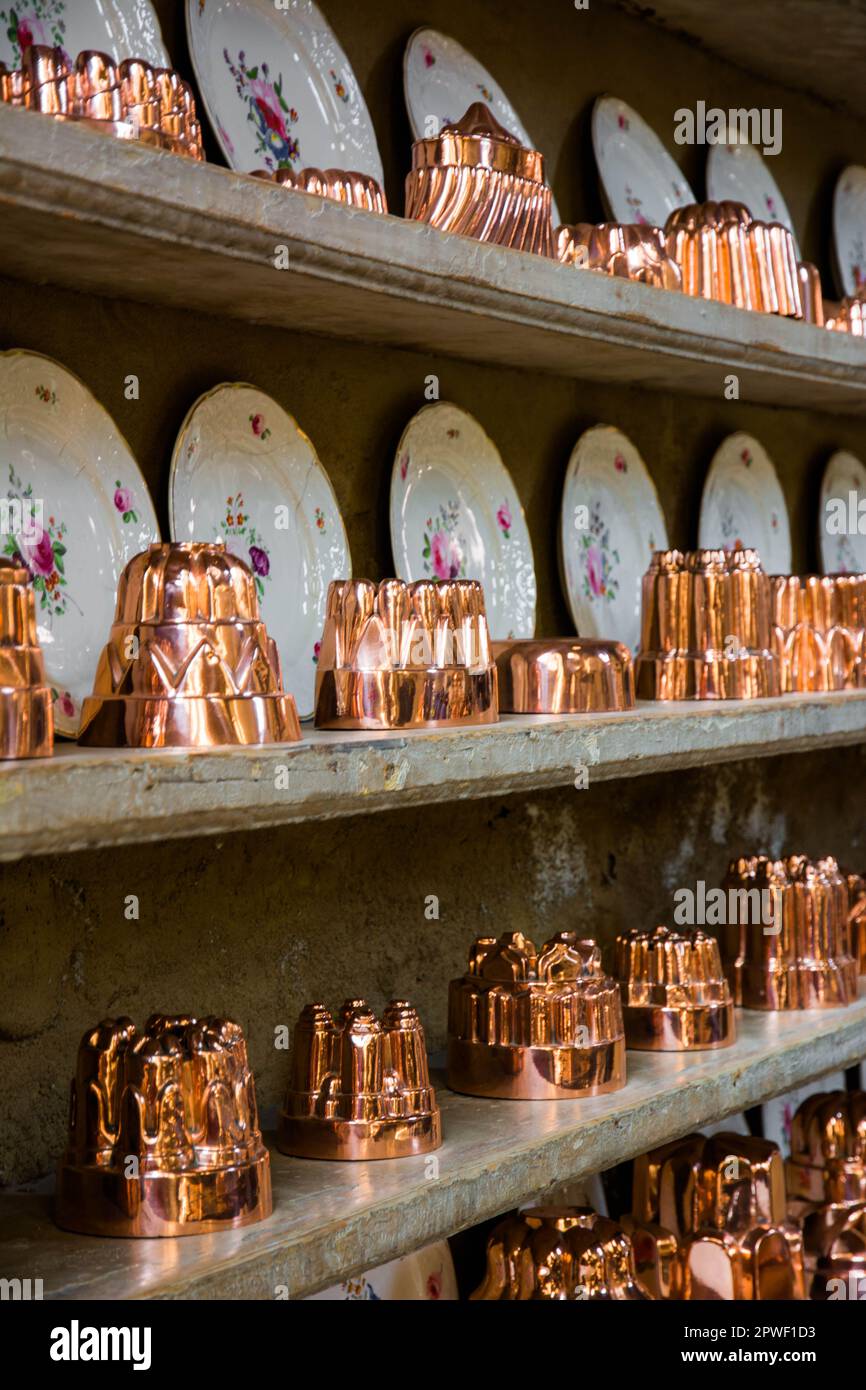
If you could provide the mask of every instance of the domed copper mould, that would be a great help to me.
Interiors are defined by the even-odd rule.
[[[850,950],[848,886],[835,860],[829,857],[812,864],[804,855],[774,862],[763,855],[733,859],[722,885],[729,899],[728,923],[721,929],[723,959],[737,1006],[769,1010],[783,1010],[846,1006],[857,998],[857,967]]]
[[[251,171],[251,176],[274,183],[285,188],[293,189],[337,201],[356,208],[385,215],[388,210],[384,193],[377,181],[368,175],[352,171],[333,169],[322,170],[312,166],[296,171],[284,167],[274,171],[262,169]]]
[[[83,50],[71,66],[61,49],[34,44],[25,49],[20,70],[7,71],[0,63],[0,101],[53,116],[57,119],[85,122],[91,128],[125,139],[133,139],[200,160],[204,159],[201,133],[191,87],[172,70],[152,67],[142,60],[130,58],[116,64],[106,53]]]
[[[499,708],[502,713],[571,714],[633,709],[635,704],[633,663],[629,649],[620,642],[577,638],[525,639],[493,643],[492,649],[498,672]]]
[[[586,1207],[528,1208],[501,1221],[493,1230],[487,1243],[487,1270],[482,1284],[470,1296],[470,1300],[485,1301],[555,1300],[560,1301],[620,1301],[647,1300],[653,1297],[636,1276],[631,1240],[620,1225]]]
[[[443,126],[438,137],[416,141],[412,149],[412,168],[406,179],[405,216],[461,235],[549,257],[554,256],[551,193],[544,181],[543,156],[523,146],[498,122],[485,104],[473,103],[459,121]]]
[[[683,291],[689,295],[716,300],[747,309],[799,318],[803,317],[799,270],[793,238],[789,230],[780,224],[755,221],[744,204],[730,201],[687,205],[674,211],[665,224],[667,252],[681,269]]]
[[[335,1018],[322,1002],[305,1006],[295,1027],[290,1083],[279,1121],[277,1145],[282,1152],[303,1157],[348,1160],[387,1159],[431,1152],[442,1144],[440,1113],[434,1090],[430,1086],[424,1032],[416,1011],[405,999],[390,1003],[379,1020],[363,999],[346,1001]]]
[[[780,694],[778,663],[771,647],[770,586],[756,550],[738,549],[728,553],[718,550],[656,552],[642,582],[642,616],[641,641],[635,664],[637,698],[666,700],[751,698]]]
[[[393,578],[376,585],[364,579],[331,582],[316,677],[316,727],[373,730],[489,724],[498,720],[497,675],[491,652],[482,587],[477,581],[419,582],[409,585]]]
[[[638,1276],[656,1298],[699,1300],[800,1300],[806,1297],[802,1241],[798,1227],[786,1217],[783,1159],[775,1143],[728,1132],[708,1138],[695,1133],[660,1147],[634,1161],[632,1214],[622,1221],[633,1242]]]
[[[586,268],[664,289],[681,290],[682,284],[680,268],[668,253],[663,229],[642,224],[623,224],[612,222],[596,224],[581,223],[560,226],[555,233],[555,254],[562,263],[578,268]]]
[[[719,1048],[733,1044],[736,1036],[733,1001],[722,968],[718,941],[700,931],[680,933],[659,925],[653,933],[635,929],[617,938],[615,973],[620,982],[627,1047],[639,1050],[681,1051]]]
[[[772,643],[779,667],[782,690],[800,692],[854,689],[864,681],[863,661],[866,644],[866,575],[796,576],[770,576],[772,611]]]
[[[43,657],[38,637],[34,593],[28,568],[6,557],[0,557],[0,759],[11,759],[44,757],[52,755],[54,728],[52,694],[46,680]]]
[[[519,932],[505,932],[500,938],[480,937],[470,950],[468,974],[451,982],[449,989],[448,1084],[454,1090],[468,1094],[515,1099],[572,1099],[621,1089],[626,1080],[625,1041],[619,990],[615,982],[602,972],[600,947],[572,932],[558,932],[537,952],[532,942]]]
[[[128,1017],[106,1020],[85,1034],[79,1048],[77,1070],[72,1084],[68,1147],[59,1167],[55,1208],[56,1221],[62,1228],[90,1234],[139,1237],[192,1235],[227,1230],[263,1220],[272,1210],[269,1155],[260,1134],[254,1080],[248,1064],[244,1035],[239,1025],[223,1018],[152,1015],[140,1033]]]
[[[97,666],[93,695],[84,700],[79,743],[87,746],[180,747],[261,744],[299,740],[300,728],[293,698],[283,690],[279,655],[260,618],[254,577],[246,565],[219,543],[155,544],[128,563],[119,581],[115,620]]]

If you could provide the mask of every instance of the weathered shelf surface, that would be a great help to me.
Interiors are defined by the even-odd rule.
[[[598,781],[866,741],[866,690],[824,695],[798,695],[740,702],[640,703],[636,711],[584,716],[504,716],[499,724],[487,727],[391,734],[326,733],[308,729],[300,743],[261,748],[205,750],[84,750],[58,741],[53,759],[0,763],[0,860],[128,843],[220,833],[424,804]]]
[[[741,399],[866,414],[866,344],[847,335],[656,289],[446,234],[396,216],[382,217],[62,123],[29,111],[0,106],[0,251],[4,275],[324,334],[577,377],[719,396],[730,372],[738,375]],[[286,258],[288,269],[276,269],[275,258]]]
[[[18,1192],[0,1197],[0,1278],[42,1279],[45,1298],[84,1299],[171,1298],[297,1298],[537,1197],[564,1181],[598,1172],[654,1146],[860,1059],[866,1052],[866,992],[847,1009],[786,1015],[737,1012],[739,1040],[723,1052],[685,1055],[628,1053],[628,1086],[613,1095],[571,1102],[508,1102],[458,1096],[440,1088],[445,1143],[435,1156],[370,1163],[333,1163],[272,1156],[275,1212],[262,1224],[225,1235],[136,1241],[81,1237],[59,1231],[51,1221],[49,1196]]]

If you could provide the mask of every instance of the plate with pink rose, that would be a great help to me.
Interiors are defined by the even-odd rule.
[[[188,412],[174,446],[169,483],[170,534],[175,541],[221,541],[253,571],[263,620],[279,651],[285,687],[295,698],[300,719],[313,718],[315,677],[328,588],[332,580],[351,578],[352,568],[347,535],[331,483],[310,440],[287,411],[263,391],[245,383],[223,383],[199,398]]]
[[[390,491],[390,533],[396,576],[405,581],[474,579],[483,583],[489,631],[493,640],[532,637],[535,631],[536,579],[529,532],[516,490],[497,448],[474,417],[454,404],[438,402],[423,407],[404,430],[395,458]]]
[[[636,651],[640,635],[641,581],[655,550],[668,548],[666,525],[654,484],[636,447],[620,430],[600,424],[586,431],[579,439],[570,458],[563,491],[560,521],[560,562],[563,584],[577,631],[580,636],[619,640]]]
[[[32,44],[61,49],[72,63],[82,50],[95,50],[109,54],[117,62],[132,55],[156,67],[170,67],[170,59],[162,37],[159,20],[151,0],[102,0],[98,3],[83,3],[79,0],[0,0],[0,62],[13,69],[20,67],[23,53]]]
[[[144,480],[129,447],[109,415],[79,379],[55,361],[40,354],[14,350],[0,354],[0,499],[6,499],[0,523],[0,552],[27,567],[33,583],[38,633],[53,698],[56,733],[76,737],[82,700],[91,693],[96,666],[114,616],[118,580],[128,560],[160,538],[155,511]]]

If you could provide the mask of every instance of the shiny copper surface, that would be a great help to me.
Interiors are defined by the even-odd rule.
[[[269,1216],[272,1207],[269,1158],[260,1133],[253,1075],[249,1068],[243,1031],[225,1018],[152,1015],[141,1034],[129,1018],[108,1019],[85,1034],[79,1048],[76,1076],[72,1083],[68,1146],[58,1170],[55,1216],[60,1227],[89,1234],[144,1237],[201,1234],[245,1226]]]
[[[848,918],[851,937],[851,951],[860,975],[866,975],[866,876],[848,872],[844,874],[848,886],[849,902]]]
[[[792,234],[780,224],[755,221],[744,204],[729,201],[688,205],[673,211],[665,226],[667,252],[680,268],[683,291],[690,295],[732,304],[741,308],[799,318],[803,317],[800,274]]]
[[[861,337],[866,336],[866,302],[858,295],[851,297],[845,297],[839,303],[825,301],[825,314],[824,327],[831,331],[842,332]]]
[[[570,932],[557,932],[540,951],[520,932],[505,932],[500,938],[480,937],[470,950],[468,973],[449,986],[448,1085],[462,1093],[517,1099],[569,1099],[617,1090],[626,1083],[625,1042],[618,986],[603,973],[599,946]]]
[[[405,183],[405,216],[448,231],[504,246],[552,257],[554,253],[550,190],[545,184],[542,154],[522,146],[495,118],[484,103],[473,103],[459,122],[443,126],[438,137],[416,141],[412,149],[412,168]]]
[[[652,932],[635,929],[617,938],[615,952],[615,975],[620,982],[627,1047],[639,1050],[683,1051],[720,1048],[734,1043],[736,1035],[733,1002],[722,968],[718,941],[700,931],[682,933],[660,926]]]
[[[823,1263],[823,1278],[814,1281],[812,1297],[828,1297],[826,1286],[831,1277],[848,1276],[837,1265],[858,1249],[857,1233],[866,1234],[866,1226],[859,1215],[849,1227],[849,1215],[866,1210],[866,1093],[837,1091],[809,1096],[794,1114],[791,1132],[791,1155],[785,1167],[790,1216],[802,1226],[807,1271],[815,1274],[818,1264]],[[866,1242],[859,1245],[861,1255],[866,1253]]]
[[[633,662],[629,649],[619,642],[577,638],[527,639],[492,643],[492,650],[498,672],[499,708],[502,713],[568,714],[632,709],[635,703]]]
[[[119,580],[115,620],[98,663],[93,694],[83,702],[79,743],[90,746],[174,747],[272,743],[300,739],[300,728],[293,699],[283,691],[279,656],[260,619],[254,578],[247,566],[220,543],[154,544],[129,562]]]
[[[335,1018],[322,1002],[305,1006],[295,1028],[291,1078],[278,1128],[278,1146],[282,1152],[303,1157],[347,1160],[388,1159],[429,1152],[441,1145],[440,1113],[434,1090],[430,1087],[424,1033],[416,1011],[405,999],[392,1002],[379,1020],[363,999],[347,1000]]]
[[[276,183],[281,186],[341,202],[350,206],[382,214],[388,211],[385,195],[378,182],[369,175],[340,169],[321,169],[309,167],[296,171],[282,167],[275,172],[265,169],[251,171],[253,177]]]
[[[819,272],[814,264],[806,262],[798,262],[798,271],[801,302],[805,321],[820,327],[825,325],[825,306]]]
[[[843,1299],[862,1301],[866,1298],[866,1202],[854,1206],[836,1209],[825,1228],[811,1286],[811,1298],[816,1300]]]
[[[864,679],[864,652],[866,648],[866,575],[796,576],[770,576],[772,612],[772,646],[778,662],[782,692],[798,692],[840,690],[859,687]]]
[[[723,884],[730,906],[727,925],[721,929],[722,955],[738,1007],[779,1010],[845,1006],[857,998],[857,966],[851,954],[847,882],[832,857],[813,863],[801,855],[773,862],[763,855],[733,859]]]
[[[470,1300],[489,1301],[554,1300],[558,1301],[645,1300],[654,1297],[637,1278],[631,1240],[621,1226],[586,1207],[530,1208],[503,1219],[492,1231],[487,1244],[487,1270],[482,1284],[470,1295]]]
[[[643,579],[641,641],[635,664],[637,698],[667,700],[752,698],[780,693],[778,662],[771,648],[770,586],[755,550],[739,549],[727,553],[721,550],[656,552]]]
[[[578,268],[590,269],[664,289],[679,290],[682,286],[681,270],[668,252],[662,229],[644,224],[603,223],[599,224],[578,223],[560,226],[555,233],[555,254],[562,263]]]
[[[46,682],[43,657],[38,637],[34,593],[29,570],[12,559],[0,555],[0,759],[48,757],[53,753],[54,727],[52,693]]]
[[[498,721],[497,674],[491,651],[482,587],[477,581],[419,582],[408,585],[394,578],[376,585],[366,580],[335,581],[330,584],[316,679],[316,727],[356,729],[401,729],[486,724]]]

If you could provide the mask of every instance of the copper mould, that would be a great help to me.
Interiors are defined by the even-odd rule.
[[[490,724],[498,720],[496,665],[492,659],[482,586],[476,581],[458,580],[447,582],[422,581],[408,585],[394,578],[375,584],[364,579],[331,582],[316,677],[316,727],[324,728],[381,730]]]
[[[854,297],[845,297],[838,303],[825,301],[825,316],[824,327],[831,331],[842,332],[861,337],[866,336],[866,302],[859,295]]]
[[[737,1006],[769,1010],[783,1010],[846,1006],[857,998],[857,967],[850,950],[848,886],[834,859],[828,857],[813,864],[803,855],[773,862],[763,855],[732,860],[723,885],[728,897],[727,924],[721,929],[723,958]]]
[[[798,262],[798,275],[803,316],[805,321],[820,327],[825,326],[825,303],[818,269],[814,264],[806,262]]]
[[[756,550],[738,549],[728,553],[718,550],[656,552],[642,581],[642,638],[635,665],[637,698],[665,700],[752,698],[780,694],[778,663],[771,648],[770,587]]]
[[[683,291],[690,295],[732,304],[742,308],[798,318],[803,317],[798,263],[792,234],[779,223],[762,223],[754,220],[745,205],[731,201],[687,205],[674,211],[665,225],[667,252],[681,269]]]
[[[90,1234],[141,1237],[190,1235],[226,1230],[263,1220],[272,1210],[269,1155],[260,1134],[254,1080],[249,1068],[243,1031],[225,1018],[152,1015],[140,1033],[128,1017],[105,1020],[84,1035],[79,1048],[76,1076],[72,1082],[68,1145],[58,1170],[55,1216],[61,1228]]]
[[[774,649],[778,663],[782,692],[828,691],[855,688],[861,683],[866,632],[866,576],[858,575],[812,576],[770,576]]]
[[[833,1221],[828,1221],[822,1237],[820,1252],[817,1257],[811,1287],[811,1299],[816,1300],[866,1300],[866,1202],[855,1206],[837,1209]]]
[[[848,919],[851,936],[851,951],[860,975],[866,975],[866,876],[849,872],[844,874],[847,883],[849,904]]]
[[[786,1166],[786,1174],[790,1215],[802,1225],[807,1271],[813,1274],[812,1298],[836,1297],[829,1281],[842,1278],[847,1286],[849,1276],[866,1279],[866,1097],[866,1092],[838,1092],[815,1094],[802,1103],[793,1117],[791,1136],[791,1156]],[[866,1281],[859,1295],[866,1294]]]
[[[437,138],[417,140],[412,149],[412,168],[406,179],[405,216],[448,231],[515,249],[553,257],[552,198],[544,179],[543,155],[520,144],[496,119],[484,103],[472,104],[460,121],[443,126]]]
[[[600,949],[594,941],[580,939],[575,932],[557,932],[538,953],[530,940],[519,932],[505,932],[500,938],[480,937],[470,950],[468,974],[451,982],[449,989],[448,1085],[461,1093],[514,1099],[563,1100],[615,1091],[626,1083],[625,1041],[618,985],[602,972]]]
[[[12,559],[0,556],[0,759],[47,757],[52,754],[54,729],[52,693],[46,682],[43,657],[38,637],[34,596],[29,569]]]
[[[720,1048],[732,1044],[736,1037],[732,996],[722,969],[718,941],[700,931],[680,933],[659,925],[653,933],[635,929],[617,938],[615,952],[615,973],[620,982],[627,1047],[639,1050],[681,1051]]]
[[[21,69],[9,72],[0,63],[0,100],[61,119],[84,122],[91,128],[125,139],[133,139],[200,160],[204,159],[201,133],[191,87],[172,70],[152,67],[142,60],[129,58],[117,64],[106,54],[91,50],[82,51],[71,66],[61,49],[32,44],[24,51]]]
[[[633,709],[635,703],[633,662],[629,649],[620,642],[577,638],[529,639],[492,643],[498,673],[499,707],[502,713],[573,714]]]
[[[578,268],[587,268],[661,288],[675,290],[681,289],[681,273],[679,267],[668,254],[663,229],[643,224],[623,224],[612,222],[596,224],[581,223],[560,226],[555,233],[555,255],[562,263]]]
[[[252,170],[252,176],[288,188],[330,199],[371,212],[386,214],[388,210],[385,195],[378,182],[369,175],[340,169],[321,169],[310,167],[296,171],[282,167],[274,172],[267,169]]]
[[[772,1142],[726,1132],[709,1138],[693,1133],[654,1150],[635,1161],[633,1181],[633,1211],[622,1223],[633,1239],[638,1276],[656,1298],[699,1300],[801,1300],[806,1296],[802,1241],[797,1225],[787,1218],[782,1156]]]
[[[260,617],[254,578],[249,568],[220,542],[154,544],[129,562],[119,580],[115,620],[97,666],[93,694],[84,701],[78,743],[89,746],[155,747],[203,747],[273,743],[300,739],[300,728],[293,698],[283,690],[279,654]]]
[[[572,1207],[530,1208],[503,1219],[494,1229],[487,1242],[487,1268],[483,1282],[470,1296],[470,1300],[487,1301],[549,1300],[554,1301],[646,1300],[653,1297],[636,1276],[634,1255],[630,1238],[620,1225],[588,1208]]]
[[[362,998],[345,1002],[336,1017],[321,1002],[305,1006],[295,1027],[290,1085],[279,1121],[277,1144],[282,1152],[303,1157],[348,1160],[389,1159],[430,1152],[441,1145],[441,1120],[434,1090],[430,1087],[424,1033],[417,1012],[405,999],[392,1002],[384,1011],[381,1022]]]

